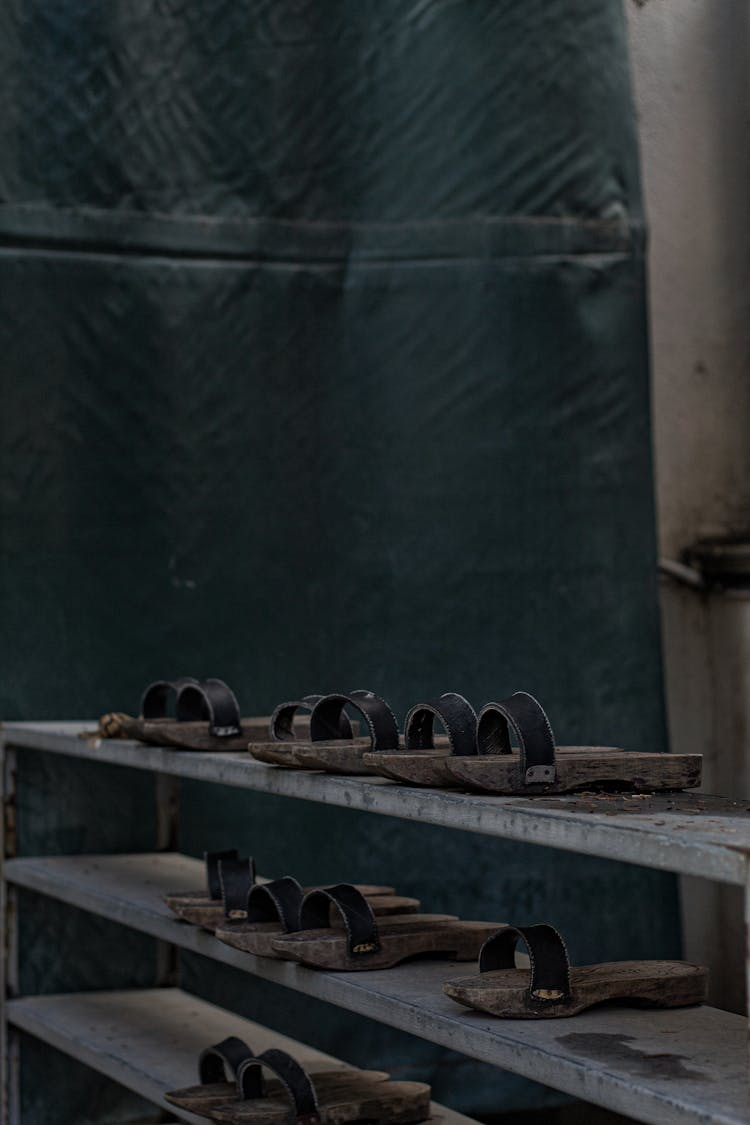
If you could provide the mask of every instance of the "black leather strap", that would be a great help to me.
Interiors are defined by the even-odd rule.
[[[369,904],[362,894],[351,884],[339,884],[334,886],[309,892],[303,899],[300,910],[299,929],[304,930],[330,927],[330,908],[332,903],[343,919],[347,934],[349,954],[353,957],[365,957],[381,950],[381,946],[375,917]]]
[[[178,693],[176,711],[178,721],[208,721],[210,733],[215,737],[235,737],[241,734],[241,726],[239,706],[236,697],[226,683],[218,679],[207,679],[197,683],[186,684]]]
[[[246,920],[248,899],[255,880],[255,865],[253,858],[226,858],[220,860],[218,866],[221,894],[225,917],[231,920]]]
[[[571,999],[570,963],[565,942],[557,930],[549,924],[539,924],[527,927],[504,927],[486,941],[480,953],[479,965],[480,973],[515,967],[514,951],[519,940],[525,944],[530,958],[531,978],[527,998],[531,1005],[566,1002]]]
[[[285,1052],[274,1049],[269,1049],[261,1054],[245,1061],[239,1068],[237,1078],[240,1098],[245,1100],[259,1096],[255,1091],[253,1076],[261,1073],[261,1067],[265,1067],[277,1076],[288,1093],[293,1106],[289,1120],[300,1125],[316,1125],[320,1122],[316,1092],[310,1077],[297,1061]]]
[[[222,896],[219,872],[219,863],[224,860],[239,859],[237,848],[213,852],[204,852],[204,860],[206,870],[208,893],[211,900],[220,900]]]
[[[310,721],[311,741],[329,741],[349,737],[341,734],[341,721],[346,706],[351,706],[363,717],[371,737],[373,750],[397,750],[399,745],[398,736],[398,724],[390,708],[385,701],[373,693],[365,690],[355,690],[348,695],[340,694],[332,694],[321,698],[313,708]]]
[[[299,700],[291,701],[280,704],[273,712],[270,722],[270,733],[272,740],[285,741],[295,740],[294,721],[298,710],[312,711],[315,705],[324,697],[318,694],[306,696]],[[343,739],[351,739],[354,735],[347,715],[342,710],[339,727],[340,731],[339,737]]]
[[[427,703],[420,703],[410,709],[405,721],[405,746],[407,750],[427,750],[434,749],[434,726],[436,717],[442,723],[448,736],[451,753],[459,756],[477,755],[477,718],[473,708],[464,697],[455,693],[445,693],[437,699]]]
[[[295,932],[299,929],[300,911],[304,895],[303,889],[294,878],[287,876],[268,883],[255,885],[250,892],[247,903],[247,919],[248,923],[278,921],[285,933]]]
[[[169,699],[173,691],[177,697],[182,688],[188,685],[199,683],[192,677],[183,677],[170,681],[163,680],[151,683],[145,690],[141,699],[140,714],[144,719],[153,720],[167,717],[169,712]]]
[[[520,751],[522,776],[526,784],[545,784],[555,780],[556,775],[554,734],[546,714],[538,701],[527,692],[519,692],[499,703],[488,703],[480,712],[478,720],[477,742],[480,755],[512,754],[511,730],[515,733]]]
[[[243,1041],[236,1037],[229,1037],[224,1040],[203,1050],[200,1055],[198,1067],[200,1084],[205,1085],[231,1081],[237,1077],[241,1065],[254,1057],[253,1051]],[[258,1082],[258,1093],[250,1096],[260,1096],[262,1092],[260,1082]],[[254,1074],[259,1077],[257,1069]]]

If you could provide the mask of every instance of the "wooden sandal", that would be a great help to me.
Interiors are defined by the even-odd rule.
[[[246,899],[244,911],[227,912],[226,920],[215,929],[216,937],[235,948],[260,956],[279,957],[271,945],[275,938],[298,931],[300,927],[300,912],[305,895],[324,888],[303,889],[295,879],[288,876],[271,882],[253,887]],[[375,916],[387,918],[389,922],[407,917],[411,920],[422,917],[417,912],[420,906],[419,900],[400,896],[377,894],[378,888],[361,885],[354,888],[365,898]],[[334,926],[342,924],[338,916],[328,924]]]
[[[342,774],[364,774],[370,772],[362,765],[362,755],[369,750],[398,750],[399,734],[396,719],[387,703],[372,692],[357,689],[348,695],[332,694],[318,698],[311,711],[309,739],[302,739],[291,730],[289,720],[290,709],[298,705],[294,703],[282,703],[271,716],[270,732],[271,742],[251,745],[250,750],[254,757],[265,762]],[[362,717],[369,733],[367,737],[355,737],[351,723],[346,713],[345,707],[351,707]]]
[[[252,858],[241,859],[236,849],[204,853],[207,882],[207,890],[185,891],[168,893],[163,896],[163,901],[180,919],[208,929],[213,929],[224,915],[225,882],[230,884],[234,897],[241,896],[243,887],[245,898],[256,881],[255,865]]]
[[[350,883],[308,893],[300,908],[299,931],[271,939],[271,947],[277,955],[315,968],[346,971],[364,971],[391,967],[406,959],[421,955],[440,955],[458,960],[474,960],[490,934],[496,930],[497,923],[465,921],[442,915],[394,916],[377,923],[370,903]],[[341,915],[344,929],[330,926],[329,916],[332,904]]]
[[[211,1119],[221,1125],[283,1125],[291,1119],[301,1125],[341,1125],[354,1121],[366,1121],[375,1125],[403,1125],[423,1121],[429,1117],[431,1089],[427,1084],[412,1082],[396,1082],[381,1077],[379,1073],[352,1070],[311,1076],[290,1056],[279,1050],[270,1050],[241,1064],[237,1076],[239,1099],[211,1111]],[[260,1067],[268,1068],[280,1081],[262,1088]]]
[[[235,1037],[229,1038],[203,1051],[199,1059],[199,1085],[176,1090],[164,1095],[171,1104],[200,1116],[210,1116],[213,1110],[239,1100],[240,1096],[238,1073],[242,1064],[256,1057],[253,1051],[241,1040]],[[349,1070],[321,1063],[322,1070],[314,1072],[316,1088],[326,1092],[345,1084]],[[362,1073],[372,1082],[386,1081],[389,1075],[382,1071],[352,1072]],[[273,1095],[281,1094],[282,1088],[280,1082],[269,1083],[268,1092]]]
[[[260,761],[288,768],[305,768],[298,762],[296,753],[300,746],[309,746],[311,736],[309,718],[306,730],[301,730],[297,719],[298,711],[303,710],[311,712],[324,697],[319,694],[305,696],[298,700],[287,701],[276,707],[269,721],[264,740],[257,741],[249,749],[253,756]],[[360,724],[351,721],[346,713],[342,710],[338,727],[339,737],[343,740],[356,742]]]
[[[502,702],[487,704],[479,714],[477,737],[479,754],[472,758],[450,758],[445,766],[457,784],[487,792],[508,795],[526,795],[560,793],[596,787],[632,791],[674,790],[698,786],[701,780],[702,756],[679,754],[630,751],[592,746],[556,747],[551,725],[542,707],[534,697],[524,692],[518,692]],[[511,739],[513,733],[518,741],[518,750],[514,754]]]
[[[239,1038],[232,1036],[200,1052],[198,1065],[199,1085],[177,1090],[165,1095],[170,1103],[201,1116],[208,1116],[212,1109],[224,1105],[237,1096],[237,1073],[242,1063],[254,1057],[254,1052]]]
[[[149,685],[143,694],[140,717],[135,718],[123,713],[109,713],[101,717],[97,731],[83,733],[83,737],[136,739],[150,744],[192,750],[245,751],[249,741],[267,740],[269,719],[265,717],[241,718],[236,698],[227,684],[218,679],[197,680],[188,676],[172,681],[160,680]],[[309,721],[303,717],[297,720],[296,738],[308,737]],[[174,715],[169,713],[173,694],[175,698]]]
[[[245,751],[250,741],[265,737],[268,720],[264,718],[242,718],[236,696],[224,681],[214,678],[196,682],[183,683],[176,692],[175,719],[166,718],[162,715],[161,690],[163,686],[160,681],[146,689],[142,703],[141,737],[146,741],[188,750]]]
[[[363,756],[363,767],[369,772],[375,772],[390,779],[417,785],[442,788],[460,785],[448,769],[448,763],[453,756],[463,757],[477,754],[477,719],[473,708],[464,697],[456,693],[446,693],[429,703],[420,703],[410,709],[404,724],[404,749],[396,752],[366,752]],[[440,742],[435,734],[435,719],[443,725],[447,736]]]
[[[505,926],[489,939],[481,950],[478,975],[448,981],[443,986],[445,993],[460,1004],[503,1018],[530,1019],[568,1017],[603,1002],[622,1001],[632,1005],[662,1008],[680,1007],[703,1003],[706,998],[708,970],[701,966],[681,961],[625,961],[571,968],[566,945],[557,930],[547,923],[525,927]],[[514,956],[518,941],[525,943],[529,954],[530,971],[516,967]]]
[[[270,885],[270,880],[257,881],[253,859],[239,859],[236,850],[226,852],[206,853],[206,864],[209,892],[208,898],[204,892],[187,892],[165,895],[164,900],[180,919],[212,932],[219,926],[247,920],[248,899],[255,888]],[[394,895],[394,888],[384,885],[359,885],[360,892],[377,903],[377,914],[416,912],[420,906],[419,899]],[[306,893],[319,887],[300,888],[299,903]]]

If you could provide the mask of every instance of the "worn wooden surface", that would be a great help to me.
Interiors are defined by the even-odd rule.
[[[465,1006],[500,1017],[534,1019],[571,1017],[595,1005],[609,1001],[624,1001],[638,1007],[675,1008],[704,1003],[706,997],[707,971],[703,967],[679,961],[625,961],[571,968],[572,1000],[533,1005],[528,1003],[529,971],[520,969],[497,970],[449,980],[443,985],[446,995]]]
[[[505,795],[554,794],[604,786],[635,792],[688,789],[700,785],[702,759],[700,755],[659,754],[571,748],[557,754],[555,781],[529,789],[525,784],[518,755],[454,756],[449,757],[407,753],[368,753],[363,756],[362,766],[399,782],[427,787],[467,788]]]
[[[485,796],[458,792],[425,790],[393,784],[382,778],[346,778],[265,766],[246,754],[188,753],[129,742],[90,742],[77,737],[78,731],[91,728],[91,722],[60,722],[5,724],[5,737],[11,745],[127,766],[356,809],[606,857],[745,886],[750,856],[750,800],[718,798],[692,792],[650,797],[637,797],[591,794],[533,798]]]
[[[632,752],[599,754],[583,751],[557,755],[555,781],[536,788],[538,792],[553,794],[605,786],[639,793],[688,789],[701,784],[702,755],[661,754]],[[488,755],[474,758],[453,757],[447,761],[448,771],[459,784],[502,795],[524,794],[526,789],[518,755]]]
[[[308,970],[296,963],[251,956],[228,947],[206,932],[177,921],[161,899],[166,889],[193,888],[202,876],[201,861],[162,853],[154,855],[12,859],[7,865],[7,877],[14,882],[133,927],[223,963],[327,1001],[627,1115],[659,1125],[747,1125],[747,1023],[744,1018],[707,1007],[660,1011],[641,1011],[625,1008],[598,1008],[567,1021],[506,1021],[463,1009],[442,993],[442,983],[457,976],[455,962],[416,962],[381,971],[344,974]]]
[[[170,1104],[200,1115],[208,1116],[213,1109],[238,1100],[238,1089],[236,1081],[235,1080],[192,1085],[168,1092],[166,1096]],[[351,1086],[361,1080],[361,1076],[366,1076],[368,1081],[386,1081],[390,1075],[382,1071],[364,1071],[337,1065],[327,1069],[308,1070],[314,1080],[316,1090],[326,1092],[336,1088]],[[263,1077],[264,1088],[271,1097],[276,1097],[283,1092],[280,1082],[268,1078],[264,1072]]]
[[[389,968],[411,958],[440,955],[447,960],[472,961],[477,959],[482,946],[503,923],[454,920],[436,920],[435,916],[404,916],[378,922],[379,949],[361,957],[350,953],[347,934],[337,929],[303,931],[278,936],[271,941],[272,949],[281,957],[293,959],[303,965],[335,971],[370,971]]]
[[[164,1095],[167,1091],[189,1085],[196,1080],[198,1054],[203,1048],[232,1034],[244,1039],[257,1053],[273,1047],[292,1053],[311,1073],[347,1065],[340,1060],[176,989],[106,993],[96,992],[22,998],[11,1002],[8,1015],[12,1024],[106,1075],[194,1125],[205,1125],[205,1119],[167,1105]],[[433,1102],[430,1115],[441,1125],[474,1125],[471,1119]]]
[[[430,1087],[424,1083],[392,1081],[382,1072],[340,1068],[311,1074],[316,1094],[317,1110],[321,1121],[339,1125],[354,1121],[391,1122],[395,1125],[426,1121],[430,1113]],[[231,1125],[253,1122],[262,1125],[277,1121],[282,1125],[289,1120],[290,1099],[282,1084],[264,1076],[263,1098],[240,1100],[235,1091],[224,1084],[212,1092],[210,1087],[193,1087],[166,1094],[169,1103],[194,1112],[202,1111],[214,1121]]]

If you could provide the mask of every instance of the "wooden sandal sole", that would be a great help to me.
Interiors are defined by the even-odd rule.
[[[221,1082],[189,1087],[167,1093],[165,1097],[170,1104],[201,1116],[208,1116],[212,1110],[238,1102],[237,1086],[236,1082]],[[362,1086],[363,1079],[372,1084],[388,1081],[389,1073],[382,1071],[359,1071],[340,1067],[310,1072],[317,1091],[322,1097]],[[279,1080],[267,1080],[265,1086],[271,1098],[283,1096],[283,1088]]]
[[[371,754],[371,738],[358,738],[350,740],[282,742],[257,744],[249,747],[250,753],[257,759],[266,763],[342,775],[367,776],[374,772],[366,760]],[[449,742],[446,736],[436,736],[436,749],[447,755],[449,751]],[[403,751],[403,736],[400,736],[400,743]],[[377,756],[389,752],[377,751]]]
[[[445,764],[455,784],[499,795],[525,795],[573,792],[579,789],[603,788],[633,792],[648,792],[691,788],[701,784],[702,756],[628,751],[603,753],[599,748],[570,748],[568,752],[556,752],[556,778],[552,782],[527,786],[521,774],[520,758],[516,755],[496,755],[470,759],[452,758]]]
[[[502,1018],[527,1019],[559,1018],[573,1016],[590,1007],[607,1002],[617,1002],[657,1008],[683,1007],[703,1003],[706,998],[708,972],[704,967],[680,961],[628,961],[577,967],[570,969],[572,999],[558,1003],[554,1001],[532,1002],[529,996],[529,973],[521,969],[502,969],[448,981],[442,986],[446,995],[462,1005]]]
[[[374,1125],[407,1125],[428,1119],[430,1110],[430,1087],[422,1083],[406,1082],[369,1082],[363,1079],[359,1085],[351,1084],[337,1092],[331,1092],[324,1096],[318,1089],[317,1115],[322,1125],[342,1125],[355,1121],[365,1121]],[[222,1106],[212,1111],[211,1118],[220,1125],[274,1125],[289,1120],[290,1107],[287,1099],[263,1097]]]
[[[406,753],[369,752],[363,755],[363,764],[369,773],[375,773],[405,784],[434,788],[464,788],[468,785],[460,771],[460,766],[467,762],[471,765],[488,760],[483,757],[453,756],[447,753],[435,754],[431,750]],[[612,754],[625,754],[620,748],[604,747],[586,748],[587,752],[605,756]],[[563,756],[580,754],[583,748],[575,746],[557,747],[556,754]],[[454,763],[459,763],[459,770],[452,769]],[[494,756],[489,760],[496,761]]]
[[[216,929],[215,936],[224,943],[244,952],[259,956],[293,960],[296,958],[277,951],[273,944],[277,939],[287,937],[278,923],[272,922],[259,923],[227,922]],[[397,926],[418,921],[430,924],[441,922],[458,921],[457,917],[450,915],[419,915],[410,914],[401,916],[388,916],[387,926]],[[339,919],[335,919],[332,928],[341,936],[344,923]]]
[[[476,960],[483,944],[502,924],[459,920],[448,922],[433,923],[407,918],[399,925],[388,924],[378,927],[380,949],[360,956],[350,953],[347,936],[336,929],[307,930],[272,940],[272,949],[282,958],[295,960],[309,967],[338,971],[367,971],[390,968],[404,960],[423,955],[440,956],[457,960]]]
[[[172,719],[136,720],[139,739],[153,745],[164,745],[185,750],[230,752],[247,751],[249,743],[267,740],[270,717],[252,717],[240,719],[240,734],[227,737],[218,737],[210,734],[206,721],[177,721]],[[306,729],[309,730],[309,719],[302,717],[299,721],[300,737],[304,737]]]

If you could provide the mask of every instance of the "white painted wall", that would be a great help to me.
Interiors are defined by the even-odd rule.
[[[698,537],[750,531],[750,21],[748,0],[626,0],[650,242],[650,288],[655,458],[661,554],[673,558]],[[701,595],[668,582],[663,585],[663,639],[672,748],[705,754],[706,790],[750,799],[750,601]],[[713,973],[712,1000],[736,1011],[743,1005],[744,944],[736,894],[687,879],[683,887],[687,956],[709,963]]]

